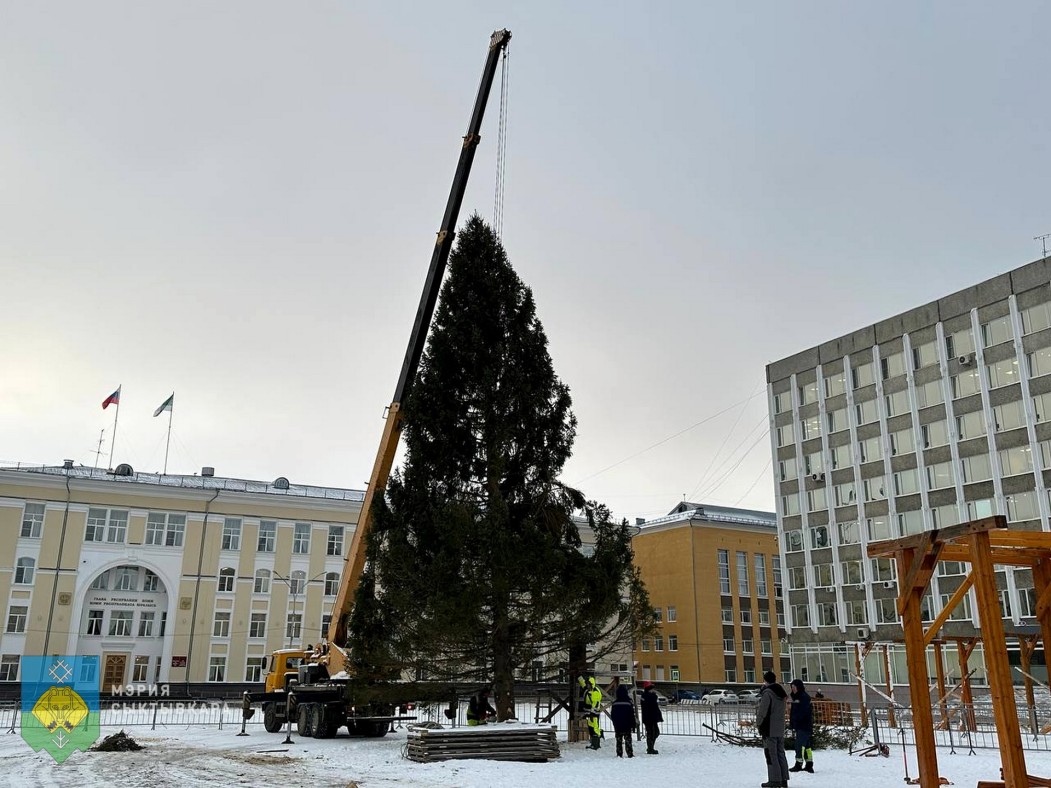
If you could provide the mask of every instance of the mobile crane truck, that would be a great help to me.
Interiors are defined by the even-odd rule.
[[[392,721],[411,718],[396,715],[394,711],[412,701],[433,699],[434,687],[428,691],[413,683],[371,682],[351,675],[349,655],[345,649],[350,611],[365,563],[365,544],[371,525],[374,498],[384,495],[398,445],[402,423],[401,406],[415,379],[453,241],[456,224],[480,136],[480,128],[500,58],[512,36],[506,28],[492,33],[484,70],[433,253],[393,400],[388,410],[381,441],[340,580],[327,637],[328,654],[322,655],[299,649],[283,649],[273,652],[263,692],[245,694],[246,716],[252,703],[261,704],[265,730],[277,733],[289,720],[295,720],[299,735],[330,739],[345,725],[352,734],[377,737],[385,735]],[[444,689],[445,699],[452,689]]]

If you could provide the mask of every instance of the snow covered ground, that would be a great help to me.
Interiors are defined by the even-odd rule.
[[[230,786],[376,788],[399,786],[428,786],[458,788],[554,788],[558,786],[601,786],[607,788],[659,785],[663,788],[712,784],[718,788],[754,788],[767,779],[761,750],[712,742],[708,737],[662,736],[658,743],[659,756],[647,756],[637,742],[635,759],[616,759],[612,737],[606,739],[600,752],[585,751],[584,744],[562,744],[562,758],[544,765],[467,760],[423,765],[402,757],[407,733],[402,729],[381,739],[352,739],[344,735],[332,740],[301,739],[293,734],[294,745],[285,746],[283,734],[268,734],[253,725],[249,737],[237,737],[237,729],[198,726],[152,731],[147,727],[127,730],[146,750],[134,753],[76,753],[59,766],[45,753],[34,753],[18,734],[0,734],[0,786],[177,786],[183,788]],[[820,751],[815,754],[817,774],[796,774],[792,788],[828,787],[873,788],[905,784],[901,745],[891,745],[891,758],[851,756],[844,751]],[[979,779],[996,779],[999,773],[999,753],[983,749],[975,755],[938,750],[941,774],[957,785],[974,786]],[[1027,753],[1028,772],[1051,777],[1051,753]],[[916,755],[908,748],[909,776],[916,776]],[[103,737],[117,731],[103,728]]]

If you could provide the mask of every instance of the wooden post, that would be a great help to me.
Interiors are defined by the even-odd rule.
[[[992,700],[1006,788],[1021,788],[1029,786],[1011,675],[991,553],[989,532],[978,532],[970,537],[974,583],[978,603],[984,646],[984,654]]]
[[[889,656],[889,644],[883,644],[883,658],[885,677],[886,693],[889,698],[893,699],[893,689]],[[897,728],[895,710],[892,702],[888,708],[888,723],[890,728]]]
[[[1036,643],[1036,638],[1022,635],[1017,635],[1022,667],[1027,709],[1027,716],[1030,721],[1032,732],[1034,736],[1038,734],[1038,729],[1036,724],[1034,686],[1031,676],[1031,659]]]
[[[900,596],[899,607],[902,611],[902,619],[905,642],[914,732],[919,773],[919,783],[922,788],[936,788],[939,784],[939,775],[931,705],[929,673],[927,668],[925,641],[921,610],[921,600],[928,584],[924,582],[902,586],[899,590]],[[899,578],[907,578],[917,549],[904,549],[897,554],[898,572]]]
[[[946,693],[945,682],[945,674],[942,648],[942,644],[940,640],[934,640],[933,645],[939,702],[939,708],[941,721],[939,725],[939,729],[945,729],[948,725],[947,705],[945,697]]]
[[[858,680],[859,703],[861,715],[861,728],[868,728],[868,718],[867,707],[865,701],[865,691],[863,667],[862,650],[867,646],[860,643],[855,643],[855,674]]]
[[[965,731],[976,731],[976,722],[974,710],[969,664],[969,657],[976,644],[977,639],[971,638],[965,640],[961,638],[957,640],[958,658],[961,674],[962,689],[961,696],[964,707],[963,723]]]
[[[1048,590],[1051,586],[1051,559],[1045,558],[1034,563],[1033,570],[1034,586],[1038,601],[1036,613],[1042,636],[1045,663],[1051,671],[1051,605],[1041,603],[1047,599]]]

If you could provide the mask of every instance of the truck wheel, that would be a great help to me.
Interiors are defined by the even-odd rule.
[[[282,726],[282,722],[277,714],[276,705],[272,703],[266,703],[263,709],[263,721],[265,730],[270,733],[280,732]]]
[[[321,704],[311,704],[308,709],[307,716],[308,726],[310,730],[309,735],[315,738],[323,738],[323,729],[322,731],[324,713]]]
[[[297,733],[302,737],[311,737],[313,733],[311,725],[310,712],[314,704],[300,704],[298,708],[297,727]]]
[[[376,738],[385,736],[389,730],[390,724],[386,721],[364,720],[359,720],[356,726],[357,732],[364,737]]]
[[[333,738],[338,730],[337,719],[337,714],[335,710],[328,708],[322,704],[317,704],[317,719],[314,726],[314,738],[323,739]]]

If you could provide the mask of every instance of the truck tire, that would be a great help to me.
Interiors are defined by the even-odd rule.
[[[321,704],[316,704],[317,714],[314,725],[313,737],[319,739],[323,739],[334,738],[339,726],[335,724],[337,720],[337,714],[336,710]]]
[[[310,737],[314,734],[311,725],[311,710],[315,704],[301,704],[298,706],[297,727],[297,732],[300,737]]]
[[[265,730],[270,733],[280,732],[282,726],[282,722],[277,713],[276,704],[272,703],[265,703],[263,709],[263,721]]]
[[[356,729],[357,733],[365,737],[376,738],[385,736],[389,730],[390,723],[386,721],[366,720],[359,720],[356,724]]]

